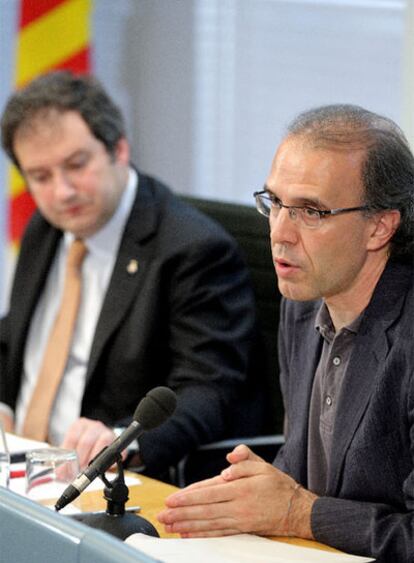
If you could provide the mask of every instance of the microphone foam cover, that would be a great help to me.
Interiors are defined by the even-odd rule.
[[[158,426],[170,417],[174,411],[176,406],[176,394],[169,388],[160,386],[150,390],[138,405],[134,414],[134,418],[145,430],[149,430]]]

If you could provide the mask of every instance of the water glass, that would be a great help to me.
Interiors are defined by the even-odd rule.
[[[6,437],[3,426],[2,422],[0,420],[0,486],[7,487],[9,486],[10,470],[10,456],[7,445]]]
[[[79,472],[79,463],[76,451],[59,448],[45,448],[32,450],[26,453],[26,495],[33,500],[51,502],[57,500],[61,495],[67,486],[75,479]]]

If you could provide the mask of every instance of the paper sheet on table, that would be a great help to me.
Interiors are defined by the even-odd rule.
[[[126,543],[139,549],[147,555],[157,558],[164,563],[212,563],[258,563],[363,563],[375,560],[369,558],[361,557],[309,548],[301,547],[246,534],[218,538],[198,539],[166,539],[155,538],[141,534],[134,534],[125,539]]]
[[[10,433],[6,433],[7,444],[10,454],[21,453],[35,449],[42,448],[48,448],[51,446],[47,443],[29,439],[18,436]]]
[[[13,491],[23,496],[27,496],[25,491],[26,485],[25,477],[10,479],[10,483],[9,488]],[[53,482],[43,489],[45,490],[44,496],[36,498],[39,500],[58,497],[61,493],[61,487],[57,486],[54,488]],[[96,490],[103,490],[104,486],[103,482],[98,477],[89,485],[84,493]],[[138,477],[127,475],[125,478],[125,482],[128,487],[134,485],[139,485],[142,483]],[[114,473],[106,473],[105,475],[109,480],[113,480],[114,476]]]
[[[51,483],[43,489],[42,495],[33,500],[39,501],[43,500],[52,499],[59,497],[62,491],[60,487]],[[16,478],[10,479],[9,488],[14,492],[28,498],[26,491],[26,483],[25,476],[21,478]],[[88,492],[96,490],[103,490],[104,486],[103,482],[99,479],[95,479],[87,488],[85,492]],[[73,504],[69,504],[60,511],[61,514],[76,514],[82,511]],[[142,481],[138,477],[127,475],[125,478],[125,482],[127,486],[137,485],[141,485]],[[111,481],[114,477],[114,473],[106,473],[106,478]],[[24,470],[25,464],[15,464],[14,467],[23,468]],[[54,503],[45,506],[54,510]]]

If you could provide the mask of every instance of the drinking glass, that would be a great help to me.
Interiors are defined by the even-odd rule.
[[[10,457],[3,425],[0,420],[0,486],[7,487],[9,486],[10,468]]]
[[[76,451],[59,448],[45,448],[32,450],[26,453],[26,495],[33,500],[43,503],[49,503],[57,500],[61,495],[67,486],[75,479],[79,472],[79,463]]]

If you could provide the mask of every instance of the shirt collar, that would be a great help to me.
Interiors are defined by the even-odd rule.
[[[335,330],[328,308],[323,300],[317,314],[315,320],[315,329],[319,331],[323,338],[329,342],[332,342],[335,336]],[[343,331],[347,331],[357,335],[361,322],[364,311],[348,325],[342,328],[340,332]]]

